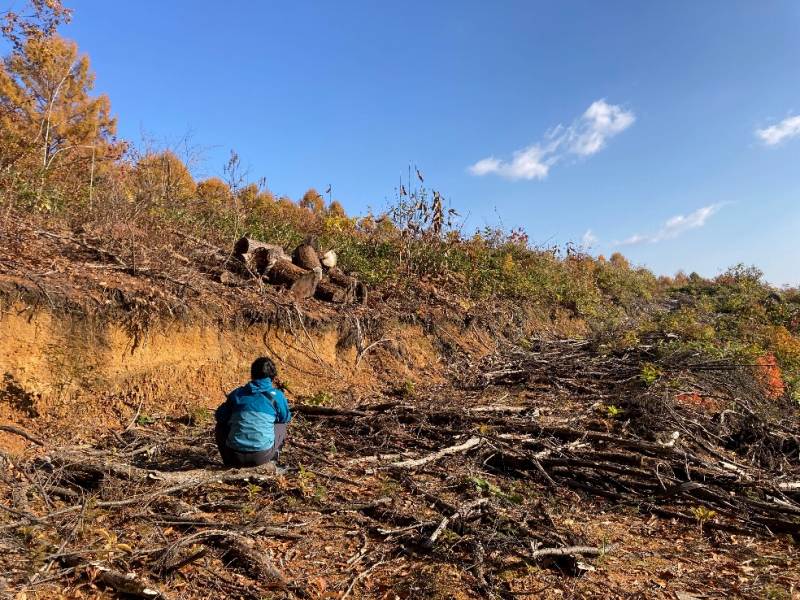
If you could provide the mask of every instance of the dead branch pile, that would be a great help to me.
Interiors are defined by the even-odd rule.
[[[767,400],[752,366],[703,361],[680,356],[659,360],[658,382],[645,386],[644,367],[657,357],[655,346],[643,346],[620,353],[598,353],[590,340],[540,341],[531,350],[513,349],[485,360],[472,382],[474,386],[521,385],[533,390],[555,389],[573,402],[584,398],[583,409],[567,422],[548,423],[527,421],[516,414],[502,418],[504,432],[497,435],[498,451],[486,463],[515,474],[537,473],[552,485],[562,485],[631,505],[648,512],[688,520],[697,519],[697,515],[714,515],[707,527],[758,534],[790,533],[800,540],[800,429],[797,406],[789,401]]]
[[[173,423],[111,435],[92,447],[53,449],[26,460],[5,459],[3,478],[10,491],[4,505],[0,542],[17,559],[20,572],[31,573],[33,587],[52,581],[74,586],[86,581],[138,597],[167,597],[182,586],[224,596],[346,597],[370,586],[369,598],[391,593],[404,597],[428,597],[436,592],[415,579],[416,592],[402,587],[422,565],[456,568],[467,596],[512,598],[525,591],[523,576],[504,576],[515,569],[550,569],[552,585],[591,568],[592,557],[624,550],[607,541],[579,534],[556,519],[557,506],[574,507],[576,497],[668,519],[718,535],[800,536],[800,461],[797,454],[797,415],[784,406],[780,418],[758,413],[757,399],[728,373],[724,386],[708,365],[675,362],[672,378],[719,397],[714,411],[668,399],[669,389],[641,383],[642,361],[653,355],[650,347],[617,354],[599,354],[588,341],[562,340],[507,350],[468,367],[473,376],[462,378],[470,389],[434,388],[415,398],[385,399],[348,408],[299,405],[285,457],[287,470],[221,471],[208,429],[181,429]],[[740,438],[740,419],[759,425],[762,437]],[[597,592],[605,597],[625,595],[612,587]],[[35,554],[27,550],[32,538],[40,548]]]

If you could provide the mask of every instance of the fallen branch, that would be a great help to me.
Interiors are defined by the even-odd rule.
[[[572,556],[576,555],[591,556],[598,556],[610,552],[616,547],[612,545],[611,546],[601,547],[579,546],[571,546],[559,548],[544,548],[535,550],[527,556],[535,560],[546,557]]]
[[[82,563],[81,556],[68,556],[62,558],[61,562],[66,566],[78,568],[86,568],[87,574],[94,582],[98,582],[112,589],[118,593],[139,598],[152,599],[167,599],[166,594],[133,572],[124,573],[110,568],[98,562]]]
[[[41,446],[45,446],[45,442],[39,438],[23,429],[17,426],[0,424],[0,431],[4,431],[15,434],[26,439],[31,442],[37,445]]]
[[[319,406],[304,404],[298,404],[291,407],[294,412],[308,416],[368,416],[368,413],[359,410],[349,409],[345,409],[323,406]]]
[[[443,518],[433,533],[422,541],[422,546],[427,549],[431,549],[444,530],[453,523],[469,519],[477,509],[485,505],[490,501],[486,498],[481,498],[467,503],[451,515]]]
[[[414,468],[442,458],[446,456],[466,451],[476,447],[481,444],[481,438],[477,437],[472,437],[462,444],[448,447],[422,458],[397,462],[391,464],[392,467],[401,468]]]

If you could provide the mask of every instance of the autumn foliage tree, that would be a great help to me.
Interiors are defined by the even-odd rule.
[[[327,215],[334,217],[339,217],[343,218],[347,216],[345,211],[342,205],[338,200],[333,200],[327,209]]]
[[[212,177],[198,183],[196,190],[196,195],[198,199],[202,201],[203,205],[210,208],[219,208],[228,204],[232,197],[232,194],[228,184],[218,177]]]
[[[311,188],[305,192],[299,203],[300,206],[307,209],[316,215],[322,214],[325,204],[322,196],[315,188]]]
[[[155,207],[169,208],[184,203],[189,200],[195,195],[196,189],[194,179],[183,161],[172,150],[155,153],[149,153],[139,159],[132,171],[130,198],[140,203],[145,203]]]
[[[88,57],[79,55],[77,45],[60,37],[55,33],[55,25],[65,17],[60,3],[52,0],[33,3],[36,10],[32,17],[26,19],[12,13],[7,14],[2,35],[11,43],[11,52],[0,61],[0,185],[15,192],[41,209],[52,209],[63,203],[80,200],[91,201],[93,188],[108,166],[122,155],[125,147],[115,139],[116,120],[110,115],[110,102],[105,95],[91,96],[95,78],[91,72]]]

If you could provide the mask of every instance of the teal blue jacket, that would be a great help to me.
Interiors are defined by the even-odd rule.
[[[285,394],[273,385],[271,378],[256,379],[230,392],[223,404],[218,407],[215,414],[217,425],[228,430],[226,441],[228,447],[236,451],[245,452],[254,452],[272,449],[274,442],[274,423],[288,423],[292,417]]]

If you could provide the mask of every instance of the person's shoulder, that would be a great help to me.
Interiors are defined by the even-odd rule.
[[[228,394],[228,398],[235,399],[245,395],[249,395],[252,393],[249,388],[249,384],[244,384],[234,389]]]

